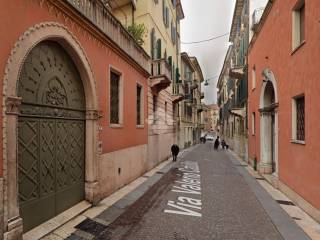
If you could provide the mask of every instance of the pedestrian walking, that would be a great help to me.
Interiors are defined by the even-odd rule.
[[[222,150],[223,149],[227,149],[227,145],[224,139],[221,141]]]
[[[177,157],[179,153],[179,149],[180,150],[178,145],[174,144],[173,144],[171,148],[172,155],[173,159],[173,162],[176,162],[177,161]]]
[[[218,150],[220,144],[219,137],[220,136],[218,136],[215,141],[214,144],[214,150]]]

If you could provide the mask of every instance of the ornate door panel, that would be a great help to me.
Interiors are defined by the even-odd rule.
[[[85,137],[85,106],[83,86],[79,75],[72,61],[59,44],[49,41],[41,43],[32,50],[26,59],[21,72],[18,87],[18,96],[22,97],[18,126],[18,168],[20,212],[23,220],[25,232],[51,218],[84,199]]]

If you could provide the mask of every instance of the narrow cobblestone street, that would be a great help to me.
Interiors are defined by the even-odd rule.
[[[156,183],[140,198],[132,205],[127,207],[123,214],[108,226],[104,228],[102,224],[95,224],[91,227],[87,224],[80,224],[79,228],[95,235],[96,239],[111,239],[118,240],[122,239],[139,240],[143,239],[158,240],[166,239],[181,240],[240,239],[246,240],[267,239],[284,239],[277,227],[277,223],[272,221],[264,207],[258,199],[255,193],[259,185],[250,185],[241,173],[244,167],[234,160],[228,151],[213,151],[213,144],[209,142],[195,147],[192,151],[186,153],[179,157],[178,163]],[[278,212],[278,217],[281,221],[282,230],[292,233],[290,239],[308,239],[289,217],[276,208],[272,210]],[[96,220],[101,222],[110,220],[110,211],[100,215]],[[257,182],[250,175],[249,181]],[[270,198],[263,201],[273,201],[276,207],[275,201]],[[195,180],[200,173],[200,181]],[[74,234],[70,239],[77,239]],[[199,165],[199,172],[196,170]],[[196,186],[201,185],[201,189]]]

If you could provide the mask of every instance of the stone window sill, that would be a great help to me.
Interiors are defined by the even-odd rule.
[[[297,140],[291,140],[291,143],[296,144],[305,145],[306,144],[305,141]]]
[[[139,129],[144,129],[144,125],[136,125],[136,128]]]
[[[303,47],[306,43],[305,39],[304,41],[303,41],[296,47],[292,50],[291,55],[294,55],[301,47],[302,49],[302,45]]]
[[[110,128],[123,128],[123,125],[121,124],[110,124]]]

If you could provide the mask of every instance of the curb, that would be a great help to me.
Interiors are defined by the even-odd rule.
[[[93,240],[97,238],[102,232],[106,230],[108,226],[124,213],[127,209],[130,206],[134,203],[141,197],[153,186],[161,179],[163,175],[169,172],[176,163],[172,163],[172,157],[169,158],[170,161],[162,168],[153,175],[147,178],[148,179],[135,189],[127,194],[101,213],[92,219],[91,218],[87,218],[74,227],[78,230],[74,232],[66,239],[71,240]],[[198,144],[183,150],[179,154],[177,163],[183,159],[185,155],[195,149],[198,145]],[[143,177],[147,177],[145,174]]]
[[[272,197],[256,180],[244,167],[249,166],[249,165],[238,158],[232,150],[228,150],[227,154],[237,170],[247,183],[264,209],[266,213],[269,217],[278,231],[280,233],[284,240],[310,240],[309,236],[299,227],[296,223],[280,206]],[[239,166],[239,162],[241,163]]]

